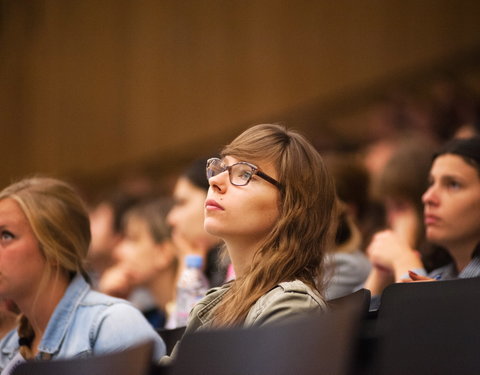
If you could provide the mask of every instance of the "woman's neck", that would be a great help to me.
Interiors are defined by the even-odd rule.
[[[259,242],[243,241],[226,241],[225,242],[230,259],[233,265],[236,277],[238,278],[244,275],[247,270],[251,266],[255,252],[259,249]]]
[[[60,300],[62,299],[69,284],[69,280],[66,275],[55,274],[53,270],[53,274],[49,281],[39,287],[43,288],[40,291],[29,298],[22,300],[15,301],[20,310],[27,318],[35,334],[35,339],[32,345],[32,349],[35,354],[37,352],[37,348],[42,338],[51,317]]]
[[[458,272],[460,272],[471,262],[472,254],[478,244],[478,240],[476,239],[471,241],[460,243],[455,244],[448,247],[449,252],[454,260]]]

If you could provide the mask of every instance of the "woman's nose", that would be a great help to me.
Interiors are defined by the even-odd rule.
[[[229,179],[229,174],[228,170],[226,170],[212,177],[210,177],[208,181],[211,188],[220,192],[226,191],[225,190],[228,185]]]
[[[422,201],[424,205],[428,205],[437,204],[438,202],[438,198],[435,189],[434,185],[433,185],[429,187],[422,196]]]

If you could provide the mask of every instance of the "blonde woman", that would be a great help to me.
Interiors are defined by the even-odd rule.
[[[3,374],[9,374],[17,363],[30,359],[52,359],[95,355],[124,349],[145,340],[155,340],[155,358],[165,354],[164,344],[139,311],[124,301],[92,291],[87,281],[84,263],[90,241],[90,228],[87,211],[77,193],[67,183],[51,178],[29,178],[13,184],[0,192],[0,297],[14,302],[20,311],[19,326],[0,341],[0,368]]]

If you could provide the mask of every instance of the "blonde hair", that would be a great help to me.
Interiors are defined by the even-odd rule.
[[[251,306],[264,294],[281,282],[299,279],[323,295],[324,284],[316,281],[323,279],[324,254],[332,245],[337,220],[336,209],[336,194],[333,180],[326,168],[320,155],[315,149],[302,135],[279,125],[261,124],[250,128],[244,132],[222,150],[221,156],[231,156],[254,163],[272,162],[277,172],[277,179],[281,184],[279,206],[279,217],[274,227],[255,253],[252,263],[245,274],[232,283],[223,300],[216,307],[213,322],[214,326],[228,326],[241,324],[246,317]]]
[[[75,274],[80,273],[88,280],[88,276],[85,270],[84,263],[90,243],[91,236],[88,213],[84,204],[77,192],[67,183],[53,178],[43,177],[34,177],[22,180],[9,186],[0,192],[0,200],[9,198],[17,202],[24,213],[37,239],[41,253],[45,258],[48,266],[42,280],[46,280],[50,278],[53,267],[68,274],[71,279]],[[20,315],[19,322],[20,352],[26,358],[30,358],[34,355],[29,348],[34,336],[33,330],[25,315]],[[39,286],[39,290],[45,286],[43,281]]]

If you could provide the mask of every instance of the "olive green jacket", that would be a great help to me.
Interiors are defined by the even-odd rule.
[[[257,326],[262,326],[268,324],[281,322],[296,317],[300,314],[327,310],[327,304],[323,298],[315,291],[301,281],[296,280],[289,282],[283,282],[274,287],[267,293],[258,299],[249,311],[243,324],[244,327]],[[204,298],[197,303],[191,311],[185,332],[185,334],[193,333],[199,329],[209,329],[213,316],[212,312],[215,306],[222,300],[230,285],[228,283],[220,287],[210,289]],[[177,343],[170,357],[175,357],[179,345]],[[170,358],[162,358],[161,364],[165,364],[170,362]]]

